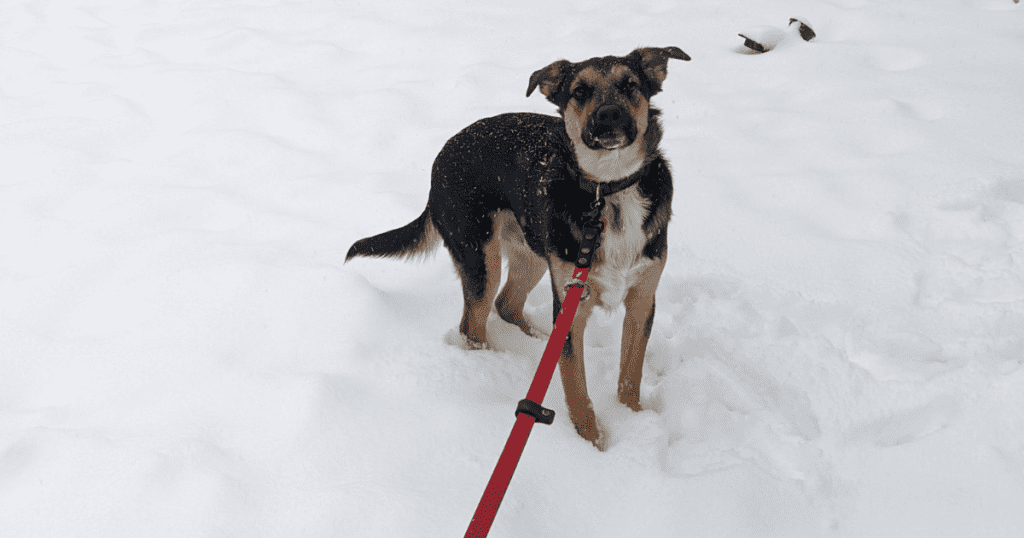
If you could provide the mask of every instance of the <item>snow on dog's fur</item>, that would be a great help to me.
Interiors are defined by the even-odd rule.
[[[462,280],[464,307],[460,330],[471,346],[486,346],[486,323],[493,304],[501,318],[517,325],[526,333],[535,334],[522,314],[526,297],[547,271],[551,276],[554,312],[557,317],[579,248],[582,225],[597,195],[605,197],[602,216],[607,223],[588,278],[592,298],[580,305],[559,362],[570,417],[580,435],[602,448],[600,432],[587,391],[583,366],[583,333],[592,308],[625,306],[618,400],[639,411],[639,391],[644,355],[653,320],[655,291],[667,256],[667,226],[671,211],[672,184],[668,165],[658,148],[662,133],[657,110],[650,106],[650,98],[661,90],[670,58],[689,60],[687,54],[675,47],[637,49],[625,57],[607,56],[574,63],[562,59],[532,74],[526,96],[537,89],[558,107],[560,117],[526,113],[500,115],[475,122],[448,141],[435,160],[427,208],[409,225],[355,242],[346,256],[408,257],[432,250],[438,236],[444,243]],[[509,280],[498,294],[502,255],[509,259]]]

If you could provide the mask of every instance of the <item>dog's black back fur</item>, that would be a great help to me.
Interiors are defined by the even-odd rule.
[[[426,210],[409,225],[355,242],[347,253],[346,260],[356,256],[412,256],[427,244],[428,223],[433,225],[459,266],[476,261],[462,258],[491,238],[493,211],[505,209],[512,211],[523,232],[527,244],[538,257],[553,254],[571,264],[579,247],[579,233],[594,196],[580,188],[578,166],[566,138],[563,120],[559,117],[530,113],[509,113],[477,121],[450,139],[435,160],[432,171],[432,183]],[[644,225],[646,231],[651,228],[663,229],[669,218],[672,195],[672,184],[667,162],[658,154],[636,174],[640,176],[637,186],[641,196],[650,203]],[[645,246],[643,255],[652,258],[661,256],[667,244],[663,231],[654,235]],[[649,131],[660,137],[660,131],[653,122],[657,111],[652,109]]]

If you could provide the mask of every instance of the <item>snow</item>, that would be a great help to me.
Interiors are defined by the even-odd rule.
[[[615,401],[621,312],[594,315],[586,336],[589,386],[609,447],[600,453],[571,429],[557,380],[544,403],[559,413],[553,426],[535,428],[490,536],[1014,537],[1024,535],[1024,131],[1024,7],[1009,0],[775,0],[767,2],[521,2],[510,4],[378,1],[54,2],[7,0],[0,7],[0,533],[12,537],[459,536],[465,531],[535,369],[544,343],[491,316],[488,350],[468,351],[452,344],[461,310],[459,284],[444,252],[418,264],[343,258],[352,241],[405,224],[423,211],[433,157],[448,137],[478,118],[510,111],[555,112],[541,97],[525,98],[529,74],[555,60],[626,53],[638,46],[680,46],[694,61],[673,63],[656,105],[663,110],[664,144],[677,183],[669,251],[637,414]],[[748,54],[737,34],[763,24],[783,28],[794,15],[808,19],[819,37],[810,43],[790,38],[765,55]],[[550,290],[541,284],[530,297],[526,312],[537,326],[550,322]]]

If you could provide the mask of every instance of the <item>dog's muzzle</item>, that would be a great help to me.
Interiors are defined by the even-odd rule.
[[[637,133],[636,125],[631,114],[621,106],[616,104],[608,104],[600,107],[589,117],[588,127],[583,134],[583,141],[589,148],[597,150],[601,149],[608,150],[629,146],[634,141]]]

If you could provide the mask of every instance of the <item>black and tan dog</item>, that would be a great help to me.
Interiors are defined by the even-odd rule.
[[[601,448],[600,433],[587,389],[583,361],[583,332],[594,305],[612,308],[625,303],[618,395],[620,402],[637,411],[643,361],[655,311],[655,291],[666,260],[668,222],[671,214],[672,184],[668,165],[658,148],[662,134],[657,111],[648,101],[661,90],[670,58],[690,60],[679,47],[639,48],[624,57],[607,56],[574,63],[562,59],[532,74],[526,96],[537,89],[558,107],[559,117],[528,113],[505,114],[477,121],[450,139],[434,161],[427,208],[409,225],[355,242],[345,260],[356,256],[407,257],[432,251],[440,238],[448,249],[463,283],[464,309],[459,331],[473,344],[486,344],[486,323],[493,302],[500,318],[534,334],[523,313],[526,296],[549,270],[556,317],[578,253],[581,225],[598,191],[606,203],[602,213],[607,222],[588,280],[592,296],[581,304],[559,362],[570,417],[580,435]],[[508,259],[509,278],[498,295],[502,256]]]

